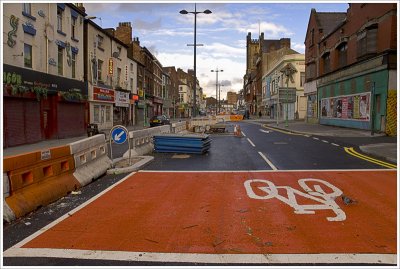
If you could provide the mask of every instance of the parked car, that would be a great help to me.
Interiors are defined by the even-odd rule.
[[[158,116],[153,116],[150,120],[150,127],[152,127],[164,125],[170,124],[170,119],[165,115],[156,115]]]

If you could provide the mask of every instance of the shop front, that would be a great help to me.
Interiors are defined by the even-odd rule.
[[[4,103],[3,112],[3,135],[4,147],[14,146],[33,143],[48,139],[63,138],[83,135],[86,131],[85,108],[87,96],[87,87],[84,82],[52,75],[27,69],[4,64],[3,67],[3,99]]]
[[[153,115],[162,115],[163,111],[163,99],[162,99],[158,97],[153,97],[152,104],[153,102]]]
[[[111,129],[113,126],[113,109],[115,101],[115,94],[113,89],[108,88],[104,85],[100,86],[93,86],[93,100],[90,101],[90,122],[98,125],[98,130]]]
[[[113,118],[114,125],[120,125],[127,126],[129,123],[129,110],[130,103],[129,96],[129,92],[115,90],[115,97],[114,116],[114,120]]]
[[[318,88],[318,94],[320,105],[320,124],[330,125],[368,130],[372,130],[378,132],[384,132],[386,121],[386,106],[388,86],[387,78],[388,74],[387,70],[377,72],[363,75],[339,82],[323,86]]]

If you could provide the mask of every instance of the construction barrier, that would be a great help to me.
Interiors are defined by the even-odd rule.
[[[3,177],[3,186],[7,186],[4,179],[8,180],[7,195],[3,209],[3,219],[7,221],[11,221],[50,203],[68,194],[68,193],[81,187],[80,183],[75,178],[73,174],[75,167],[73,156],[71,155],[69,146],[63,146],[30,153],[7,157],[3,158],[3,171],[7,176]],[[7,205],[13,214],[7,212]]]
[[[112,166],[112,162],[108,155],[108,149],[105,138],[105,134],[99,134],[94,136],[75,142],[69,144],[70,148],[70,151],[73,156],[75,165],[75,172],[73,173],[74,177],[78,180],[81,186],[84,186],[90,183],[95,179],[106,173],[108,169]]]
[[[177,123],[172,123],[171,128],[171,133],[180,133],[186,131],[186,122],[179,122]]]
[[[230,121],[242,121],[243,119],[243,115],[230,115]]]
[[[8,222],[10,222],[16,218],[14,213],[8,205],[6,201],[6,198],[10,196],[10,186],[8,177],[7,173],[3,173],[3,219],[7,221]]]

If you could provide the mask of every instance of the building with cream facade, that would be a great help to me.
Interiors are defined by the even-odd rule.
[[[88,85],[89,105],[90,114],[89,119],[90,123],[98,124],[99,129],[110,129],[116,124],[122,124],[127,125],[129,118],[129,111],[130,97],[128,89],[129,77],[129,70],[127,56],[127,46],[115,37],[108,31],[103,29],[91,20],[85,20],[85,37],[87,46],[85,49],[85,79]]]
[[[37,142],[48,139],[72,137],[85,134],[87,121],[85,106],[87,95],[87,88],[84,82],[83,69],[84,51],[84,21],[85,13],[72,4],[52,3],[24,3],[4,3],[3,8],[3,78],[4,122],[3,126],[4,134],[4,147]]]

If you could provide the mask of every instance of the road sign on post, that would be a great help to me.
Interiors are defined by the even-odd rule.
[[[128,130],[123,126],[117,126],[119,125],[115,126],[111,129],[111,139],[117,144],[123,144],[127,139],[128,134]]]
[[[129,165],[131,165],[131,147],[129,139],[129,133],[126,127],[125,127],[121,125],[117,125],[113,127],[112,127],[110,131],[110,146],[111,160],[113,160],[112,155],[112,144],[111,146],[112,141],[117,144],[122,144],[126,142],[126,140],[128,140],[129,152]]]

